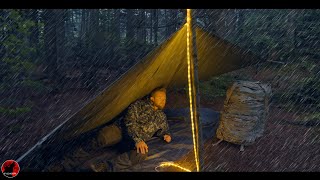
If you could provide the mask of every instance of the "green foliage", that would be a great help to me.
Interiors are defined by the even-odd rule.
[[[28,79],[22,81],[18,84],[23,88],[27,88],[31,90],[39,93],[44,92],[49,92],[50,90],[51,89],[47,86],[46,86],[41,82]]]
[[[0,114],[6,115],[12,117],[22,116],[23,115],[31,111],[31,107],[26,107],[12,108],[14,109],[8,108],[0,107]]]
[[[2,47],[4,52],[3,58],[0,59],[0,66],[2,71],[2,75],[0,81],[3,84],[7,84],[7,86],[12,87],[16,86],[21,80],[30,78],[30,74],[34,71],[34,64],[32,61],[32,56],[35,51],[35,48],[31,46],[30,42],[28,41],[28,37],[31,32],[31,28],[35,26],[35,24],[33,21],[24,18],[21,10],[8,10],[4,11],[7,15],[7,17],[0,26],[0,32],[4,38],[0,43],[0,47]]]
[[[237,39],[238,43],[245,47],[262,56],[262,57],[269,58],[272,54],[277,53],[278,55],[277,59],[279,60],[292,61],[294,57],[290,57],[295,53],[308,54],[319,57],[319,37],[318,35],[320,31],[320,10],[288,10],[284,9],[278,10],[264,10],[251,10],[244,13],[244,20],[242,28],[242,32]],[[291,22],[293,26],[292,28],[290,22]]]
[[[320,123],[320,112],[316,112],[309,114],[303,117],[305,118],[303,119],[304,121],[313,120],[319,120]]]
[[[308,75],[310,76],[308,76],[301,73],[293,73],[298,70],[294,71],[294,67],[288,65],[288,69],[293,69],[291,74],[283,74],[280,80],[283,84],[287,84],[284,90],[278,90],[274,92],[273,99],[274,99],[276,104],[284,104],[285,107],[289,107],[286,109],[292,109],[292,106],[303,105],[305,108],[308,104],[308,106],[319,109],[320,105],[319,99],[320,97],[320,86],[319,79],[315,76]],[[291,75],[295,75],[296,76],[291,76]],[[285,67],[284,70],[286,70]]]
[[[33,104],[29,98],[30,96],[23,94],[27,92],[37,93],[46,91],[46,87],[39,82],[32,80],[32,74],[35,70],[35,61],[40,58],[35,55],[37,48],[30,40],[31,32],[37,24],[28,18],[23,10],[11,10],[3,10],[1,15],[0,32],[0,53],[2,57],[0,60],[0,92],[7,94],[9,93],[13,95],[11,97],[1,99],[0,110],[0,114],[13,118],[22,117],[27,113],[31,111],[32,104]],[[19,126],[11,127],[13,131],[18,130]],[[21,103],[23,104],[21,108]]]
[[[316,67],[318,66],[317,63],[313,62],[309,60],[303,60],[305,61],[301,61],[300,66],[303,70],[305,70],[309,72],[314,72],[312,71],[317,70]]]
[[[209,80],[204,82],[200,82],[199,87],[199,89],[203,97],[209,100],[212,100],[217,97],[225,96],[226,94],[226,90],[227,90],[229,86],[231,86],[234,81],[234,78],[231,76],[227,74],[223,75],[222,75],[215,77],[214,77]]]
[[[254,53],[261,54],[262,57],[267,57],[273,51],[283,48],[283,46],[285,39],[286,26],[284,26],[285,19],[285,15],[288,13],[286,9],[281,11],[277,10],[254,10],[253,12],[249,12],[245,14],[243,30],[244,33],[241,34],[239,38],[239,43],[246,47],[251,49]]]
[[[21,130],[22,126],[21,124],[16,124],[14,125],[9,127],[10,131],[10,132],[15,133],[19,132]]]
[[[238,39],[238,43],[267,59],[287,62],[285,64],[274,68],[273,72],[277,73],[277,85],[282,89],[274,91],[273,99],[275,104],[283,106],[287,110],[294,112],[299,105],[300,108],[307,107],[304,109],[312,108],[319,109],[320,88],[319,81],[319,64],[318,60],[320,56],[319,46],[320,18],[320,10],[250,10],[244,14],[244,23],[242,27],[242,33]]]

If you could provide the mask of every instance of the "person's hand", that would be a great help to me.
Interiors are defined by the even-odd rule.
[[[164,139],[167,143],[171,142],[171,136],[169,135],[164,135]]]
[[[142,152],[140,153],[144,154],[147,152],[148,152],[148,148],[147,144],[143,141],[138,142],[140,143],[136,143],[137,154],[138,153]]]

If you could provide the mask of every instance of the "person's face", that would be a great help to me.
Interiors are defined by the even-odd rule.
[[[157,109],[163,109],[165,107],[166,101],[166,93],[161,91],[158,91],[154,93],[153,97],[150,98],[153,103],[153,104],[156,108]]]

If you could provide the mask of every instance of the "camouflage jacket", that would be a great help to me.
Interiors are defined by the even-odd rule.
[[[137,143],[141,141],[146,141],[150,140],[154,136],[162,138],[165,134],[170,135],[167,120],[165,113],[161,110],[154,110],[150,100],[148,99],[140,99],[131,104],[128,108],[127,113],[124,118],[124,125],[127,127],[128,135]]]

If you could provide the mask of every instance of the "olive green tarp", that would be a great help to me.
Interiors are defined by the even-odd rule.
[[[142,59],[116,80],[96,97],[92,101],[87,104],[63,124],[52,133],[50,139],[55,139],[59,141],[73,139],[82,134],[98,127],[110,121],[129,106],[134,101],[143,97],[149,93],[155,88],[160,86],[164,86],[168,88],[186,86],[188,81],[187,76],[188,69],[187,66],[187,27],[182,25],[182,28]],[[248,51],[243,50],[229,42],[196,27],[196,44],[198,59],[198,76],[200,80],[206,80],[213,76],[219,75],[251,65],[259,63],[260,59]],[[46,139],[41,141],[48,141]]]
[[[126,73],[122,76],[114,83],[70,119],[67,124],[62,128],[65,128],[64,138],[70,138],[91,130],[111,120],[125,109],[132,102],[146,95],[155,88],[160,86],[171,87],[179,87],[187,84],[187,69],[187,27],[183,26],[179,31],[174,34],[171,38],[162,44],[156,49],[135,65]],[[235,70],[257,62],[259,60],[248,52],[246,52],[228,42],[223,40],[204,31],[197,27],[196,32],[196,44],[198,55],[198,75],[200,80],[205,80],[213,76],[221,74]]]

